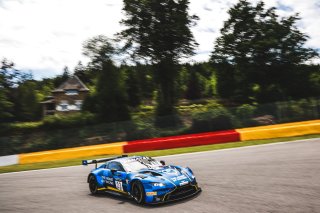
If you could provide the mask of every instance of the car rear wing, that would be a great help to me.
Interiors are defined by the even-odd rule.
[[[97,164],[100,163],[106,162],[116,159],[126,157],[128,157],[128,155],[121,155],[123,156],[119,156],[111,158],[100,159],[92,160],[82,160],[82,165],[87,166],[89,164],[95,164],[95,168],[97,168]]]

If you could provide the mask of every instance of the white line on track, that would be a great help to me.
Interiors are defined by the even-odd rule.
[[[77,165],[73,166],[69,166],[61,167],[52,168],[42,169],[30,170],[24,171],[12,172],[4,173],[0,174],[0,176],[5,175],[15,174],[20,173],[24,173],[35,172],[39,172],[49,170],[65,169],[68,168],[78,167],[81,165]]]
[[[162,158],[181,157],[191,155],[200,155],[204,153],[219,152],[233,151],[241,149],[257,148],[258,147],[270,146],[281,145],[291,143],[304,142],[313,141],[318,139],[320,143],[320,138],[310,138],[312,139],[307,139],[292,141],[282,142],[278,142],[267,144],[255,145],[251,145],[242,147],[228,148],[216,150],[203,151],[197,152],[187,153],[171,155],[162,156],[154,157],[157,158]],[[39,172],[48,170],[67,169],[75,167],[79,167],[83,165],[77,165],[75,166],[70,166],[53,168],[43,169],[33,170],[14,172],[4,173],[0,174],[0,176],[4,175],[8,175],[20,173]]]

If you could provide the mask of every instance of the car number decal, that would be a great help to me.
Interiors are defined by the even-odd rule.
[[[115,185],[117,189],[123,191],[123,188],[122,181],[115,180]]]

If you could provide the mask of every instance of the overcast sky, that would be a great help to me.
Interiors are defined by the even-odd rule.
[[[88,59],[81,54],[83,42],[89,38],[101,34],[111,37],[122,29],[119,23],[124,14],[121,12],[122,4],[122,0],[0,0],[0,59],[5,58],[14,61],[18,69],[27,70],[31,70],[35,78],[51,77],[61,73],[65,65],[72,71],[80,59],[85,65]],[[213,44],[219,33],[224,21],[228,19],[227,11],[229,7],[239,1],[237,0],[190,0],[190,13],[198,15],[200,18],[196,27],[192,28],[196,41],[200,44],[196,51],[196,55],[189,60],[192,61],[204,61],[208,60],[210,53],[213,49]],[[268,7],[274,6],[278,8],[278,13],[284,16],[299,12],[302,19],[299,23],[299,28],[311,37],[306,46],[318,49],[320,48],[320,0],[264,0]],[[252,0],[253,4],[258,1]]]

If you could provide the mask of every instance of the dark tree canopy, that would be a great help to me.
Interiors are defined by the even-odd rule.
[[[32,121],[40,119],[41,115],[41,106],[39,102],[39,96],[42,96],[37,89],[37,84],[35,80],[32,80],[32,75],[29,73],[21,71],[16,69],[14,63],[8,60],[2,59],[0,67],[0,123],[4,122],[21,121]]]
[[[67,81],[67,80],[70,76],[71,75],[68,67],[66,65],[63,69],[63,71],[61,75],[59,75],[52,79],[53,80],[53,84],[55,88],[59,87],[60,85],[66,81]]]
[[[12,108],[14,105],[10,100],[8,97],[8,91],[1,88],[0,91],[0,123],[3,122],[7,121],[7,119],[9,119],[13,117],[13,112]]]
[[[93,112],[97,112],[101,121],[110,122],[121,121],[130,119],[129,111],[127,105],[127,101],[126,97],[125,88],[123,84],[123,78],[118,68],[114,64],[112,60],[112,56],[116,53],[116,49],[111,42],[111,40],[104,36],[98,36],[88,40],[84,44],[84,54],[91,58],[90,68],[98,72],[97,79],[96,92],[87,98],[84,104],[84,109]]]
[[[264,3],[261,1],[254,5],[245,0],[241,0],[229,10],[229,19],[225,22],[221,31],[221,35],[216,41],[213,53],[212,52],[211,61],[218,69],[218,89],[221,96],[225,98],[232,98],[240,102],[261,101],[275,101],[291,95],[289,91],[290,83],[295,81],[299,72],[299,65],[306,63],[311,59],[317,56],[316,51],[310,48],[305,47],[308,36],[300,31],[296,25],[299,18],[298,13],[292,16],[281,18],[277,15],[275,8],[266,9]]]
[[[116,51],[113,41],[107,37],[103,35],[98,35],[84,42],[83,47],[83,54],[91,59],[91,66],[100,68],[102,67],[102,63],[107,60],[111,60]]]
[[[42,114],[41,112],[42,108],[37,96],[36,83],[34,80],[28,80],[19,85],[17,89],[16,100],[17,98],[16,105],[16,114],[15,114],[18,120],[25,121],[32,121],[40,119]]]
[[[175,113],[174,105],[178,97],[175,86],[178,75],[178,66],[179,59],[192,55],[195,47],[197,46],[190,28],[194,23],[198,16],[191,16],[188,14],[189,0],[124,0],[123,12],[124,10],[126,17],[121,23],[127,28],[118,34],[120,38],[125,41],[125,45],[124,49],[128,51],[135,60],[143,59],[154,64],[154,79],[158,87],[157,112],[158,116],[170,115]]]
[[[127,101],[126,92],[122,80],[123,79],[117,67],[115,67],[111,60],[107,60],[102,63],[102,69],[98,76],[97,86],[96,90],[97,90],[96,96],[97,110],[101,120],[106,122],[125,121],[130,120],[130,116]]]
[[[168,58],[176,60],[182,57],[192,55],[193,51],[197,44],[194,39],[190,28],[194,23],[198,16],[190,16],[188,13],[189,0],[146,0],[142,1],[138,0],[124,0],[124,10],[127,17],[121,23],[127,28],[118,35],[126,41],[126,48],[133,52],[133,55],[142,57],[156,63]]]

